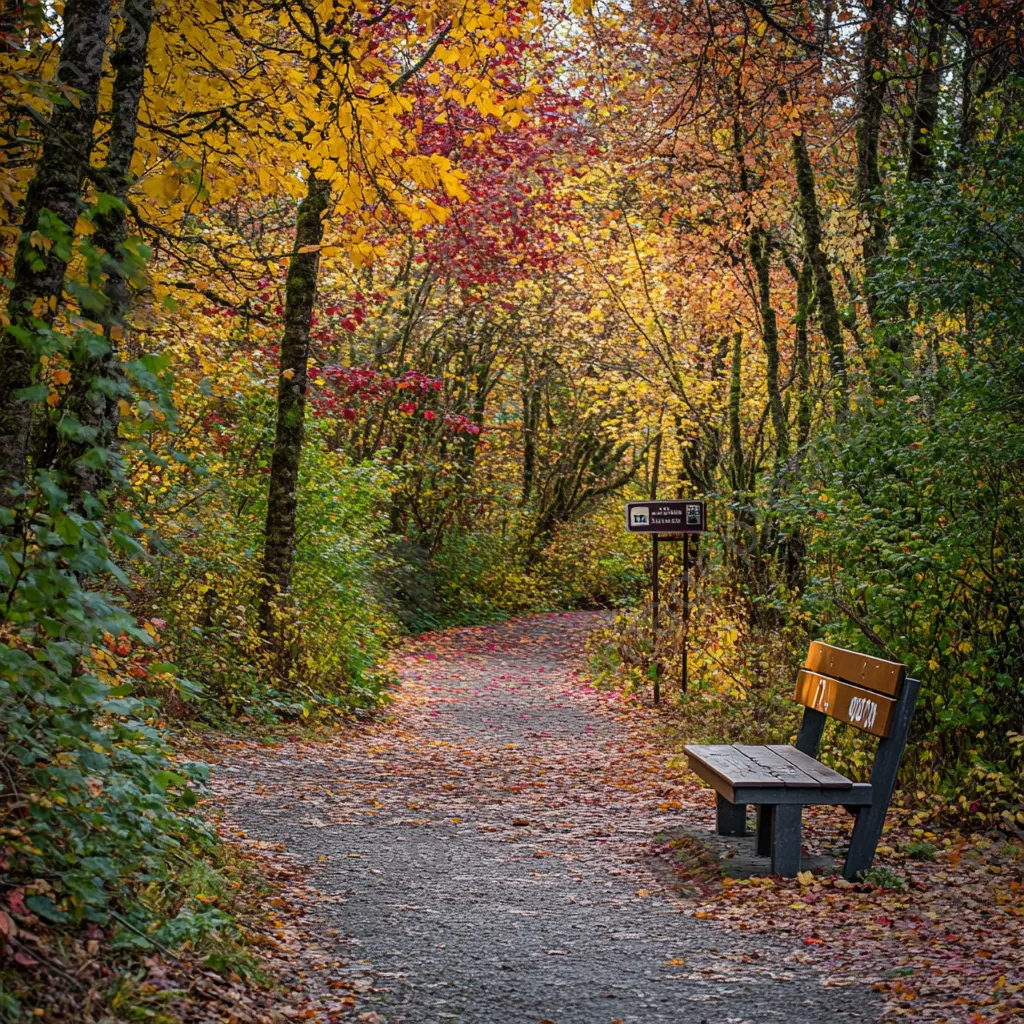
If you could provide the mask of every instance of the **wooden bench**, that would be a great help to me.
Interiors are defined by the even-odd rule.
[[[693,745],[685,747],[691,769],[717,791],[717,832],[727,836],[745,836],[747,805],[757,806],[756,850],[759,856],[770,856],[772,873],[791,878],[800,871],[802,807],[806,805],[840,804],[856,816],[843,875],[849,880],[871,867],[892,794],[921,683],[908,677],[903,665],[813,641],[805,665],[798,675],[794,697],[805,709],[795,746]],[[816,760],[825,722],[830,717],[881,738],[868,783],[854,782]]]

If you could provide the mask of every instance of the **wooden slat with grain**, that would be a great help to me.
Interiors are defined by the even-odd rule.
[[[747,757],[770,777],[787,788],[805,789],[819,787],[819,782],[815,777],[785,758],[768,746],[736,745],[736,749]]]
[[[857,652],[832,646],[819,641],[813,641],[804,667],[808,670],[890,696],[897,696],[906,674],[906,668],[902,664],[868,656]]]
[[[733,804],[737,803],[736,792],[729,782],[716,772],[700,761],[690,756],[688,760],[688,767],[707,784],[728,801]],[[769,792],[768,790],[756,788],[747,791],[751,793]]]
[[[835,789],[850,789],[853,785],[852,781],[819,761],[794,747],[783,745],[769,745],[768,748],[814,779],[822,788]]]
[[[691,762],[698,762],[725,779],[733,786],[773,788],[782,784],[777,778],[768,774],[749,758],[743,754],[734,745],[687,745],[684,750]]]
[[[803,668],[798,675],[794,696],[795,701],[862,730],[883,738],[888,736],[896,703],[892,698]]]
[[[808,789],[786,788],[782,786],[771,788],[754,788],[740,787],[730,788],[731,796],[726,798],[737,804],[758,805],[762,804],[791,805],[832,805],[847,806],[857,808],[872,803],[872,786],[868,783],[854,783],[850,789],[825,789],[816,786]],[[720,779],[717,785],[709,779],[704,779],[720,793],[728,785]],[[704,769],[710,777],[710,770]]]

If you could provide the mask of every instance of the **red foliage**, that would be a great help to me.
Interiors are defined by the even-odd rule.
[[[511,281],[555,268],[564,250],[565,227],[573,215],[569,205],[557,195],[557,187],[589,149],[581,137],[580,102],[550,84],[542,85],[517,127],[506,126],[491,114],[484,115],[471,103],[464,107],[442,96],[451,83],[443,73],[439,85],[431,86],[421,79],[416,88],[416,104],[412,116],[423,122],[418,134],[419,153],[447,157],[464,175],[469,200],[461,203],[441,196],[435,200],[451,212],[446,222],[423,229],[424,251],[419,260],[445,268],[463,287]],[[488,69],[498,102],[507,102],[523,95],[522,68],[528,43],[522,39],[508,40],[505,54],[490,61]],[[438,110],[445,116],[437,122]]]
[[[390,376],[371,366],[344,367],[335,365],[318,368],[317,377],[323,381],[323,386],[311,396],[310,402],[314,413],[319,416],[338,416],[351,423],[359,417],[360,410],[365,410],[392,396],[404,393],[407,397],[397,405],[398,412],[410,416],[417,410],[417,399],[421,404],[443,388],[444,380],[423,373],[418,370],[409,370],[397,377]],[[454,432],[480,433],[480,426],[463,415],[446,413],[442,422]],[[438,412],[430,408],[423,410],[423,418],[427,421],[436,420]]]

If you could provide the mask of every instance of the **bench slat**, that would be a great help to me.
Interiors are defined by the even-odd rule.
[[[768,746],[735,745],[737,749],[763,770],[766,776],[787,788],[806,788],[821,785],[814,776],[793,763]]]
[[[731,797],[722,793],[735,804],[773,805],[801,805],[805,806],[826,805],[850,806],[855,808],[871,805],[872,801],[873,787],[868,783],[854,783],[850,789],[800,789],[780,787],[770,789],[762,788],[730,787]],[[704,780],[720,793],[725,784],[720,782],[717,785],[709,780]]]
[[[869,656],[853,651],[832,646],[815,640],[810,646],[805,666],[808,670],[894,697],[898,694],[906,673],[906,667],[901,664]]]
[[[730,745],[692,745],[685,748],[691,770],[731,803],[739,805],[756,804],[814,805],[827,804],[862,806],[872,803],[872,785],[855,783],[793,748],[777,745],[770,747],[741,747]],[[768,770],[782,773],[778,760],[797,768],[797,774],[788,774],[787,780],[762,774],[765,769],[748,755],[757,751],[757,759],[768,765]],[[807,784],[796,781],[801,774]],[[789,759],[791,755],[796,761],[795,766]]]
[[[794,697],[795,701],[862,730],[883,738],[888,736],[896,704],[895,700],[872,691],[833,678],[829,676],[803,669],[798,674]]]
[[[692,745],[684,748],[689,758],[698,761],[717,775],[721,776],[734,786],[741,785],[745,787],[774,787],[782,784],[779,779],[769,774],[736,747],[732,745]]]
[[[823,788],[832,789],[851,789],[854,785],[853,781],[840,774],[807,754],[791,746],[779,745],[770,745],[769,748],[815,779]]]
[[[802,789],[819,788],[850,790],[854,782],[793,747],[782,745],[690,745],[684,748],[689,758],[697,761],[736,787],[778,787]]]

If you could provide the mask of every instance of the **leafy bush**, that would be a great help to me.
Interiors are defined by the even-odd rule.
[[[116,514],[111,524],[68,509],[64,492],[44,473],[25,501],[0,512],[3,559],[0,563],[5,619],[0,629],[0,700],[4,709],[0,751],[7,791],[0,819],[5,837],[4,871],[10,879],[29,879],[27,907],[49,922],[108,921],[112,906],[130,904],[139,880],[166,877],[168,856],[185,840],[207,842],[210,836],[189,810],[197,801],[190,782],[202,778],[202,767],[175,765],[164,734],[155,723],[160,714],[154,703],[134,695],[136,676],[155,675],[187,697],[190,691],[170,667],[142,653],[154,647],[155,626],[139,623],[101,586],[111,579],[128,582],[112,555],[113,545],[131,546],[132,517]]]
[[[157,604],[168,621],[168,653],[184,674],[201,684],[205,697],[195,709],[210,720],[223,721],[244,713],[264,720],[307,715],[335,715],[373,708],[382,701],[387,679],[377,671],[384,647],[396,629],[376,580],[385,562],[387,473],[371,464],[352,466],[342,454],[330,448],[327,428],[311,417],[300,475],[296,549],[291,591],[276,604],[278,642],[272,649],[261,635],[257,605],[262,563],[262,533],[266,512],[265,475],[271,447],[269,398],[252,377],[256,367],[237,359],[230,371],[245,387],[221,397],[217,404],[221,444],[191,448],[188,467],[170,476],[156,512],[165,546],[160,560],[144,567],[138,590],[140,604]],[[184,410],[206,400],[202,382],[193,391],[185,384],[176,400]],[[164,442],[168,448],[180,441],[169,433]]]

